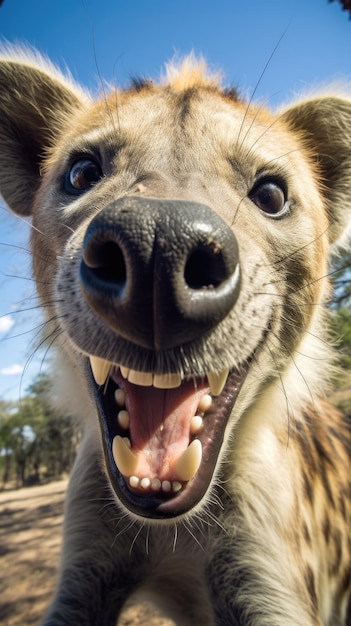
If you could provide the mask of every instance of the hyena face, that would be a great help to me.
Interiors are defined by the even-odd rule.
[[[348,143],[341,127],[351,123],[351,103],[327,97],[303,102],[277,115],[245,103],[234,93],[224,91],[199,67],[186,63],[161,86],[142,81],[123,92],[117,91],[94,102],[51,70],[5,59],[1,65],[1,80],[6,86],[0,100],[1,189],[6,201],[16,212],[33,215],[34,272],[48,321],[48,335],[53,336],[79,396],[80,411],[93,429],[97,406],[104,452],[104,464],[117,497],[126,509],[139,517],[166,520],[188,513],[204,501],[226,455],[234,427],[268,386],[277,384],[295,370],[295,394],[303,402],[312,384],[302,365],[294,366],[300,352],[317,352],[311,337],[320,337],[322,325],[320,306],[329,292],[325,279],[329,247],[339,236],[347,221],[346,186],[336,189],[348,156]]]

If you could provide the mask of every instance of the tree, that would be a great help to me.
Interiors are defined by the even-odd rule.
[[[48,374],[40,374],[28,389],[29,393],[22,405],[22,414],[26,413],[26,420],[33,430],[35,435],[32,456],[32,467],[36,476],[40,466],[48,475],[55,476],[69,471],[73,463],[80,438],[80,434],[71,417],[57,414],[52,408],[49,401],[52,382]]]
[[[339,0],[343,10],[348,11],[350,14],[350,20],[351,18],[351,0]],[[330,3],[336,1],[334,0],[329,0]]]
[[[44,477],[61,475],[65,472],[69,472],[74,460],[80,439],[80,432],[69,416],[60,416],[52,409],[48,400],[50,394],[51,380],[47,374],[39,375],[29,388],[27,394],[17,403],[0,402],[0,460],[3,471],[3,486],[9,481],[12,472],[15,476],[17,485],[27,484],[28,480],[38,482]]]
[[[351,305],[351,249],[346,251],[340,256],[333,260],[332,278],[334,287],[334,292],[332,304],[332,308],[344,308]]]
[[[11,414],[14,407],[13,403],[4,401],[0,401],[0,447],[3,470],[2,482],[3,486],[7,483],[10,477],[11,469],[11,464],[14,441],[11,422]]]
[[[333,317],[334,329],[339,340],[339,346],[341,353],[341,365],[346,369],[351,369],[351,311],[350,307],[351,303],[351,250],[347,250],[341,255],[333,260],[331,275],[333,283],[333,296],[330,307],[333,312]]]

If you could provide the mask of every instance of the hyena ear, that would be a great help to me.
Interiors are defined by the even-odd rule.
[[[63,78],[58,71],[43,60],[38,62],[27,59],[18,60],[0,56],[0,192],[9,207],[15,212],[22,215],[30,215],[34,196],[40,181],[40,169],[45,153],[62,131],[72,115],[84,102],[84,94],[67,79]]]
[[[351,99],[331,96],[324,96],[310,99],[294,105],[282,113],[282,119],[288,124],[289,128],[298,132],[313,158],[321,175],[322,191],[326,199],[330,222],[330,242],[335,243],[343,240],[351,225]]]

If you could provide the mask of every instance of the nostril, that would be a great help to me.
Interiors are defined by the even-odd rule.
[[[222,219],[207,206],[195,203],[176,200],[160,200],[149,198],[126,197],[118,200],[101,211],[89,224],[83,242],[83,256],[80,267],[80,278],[82,291],[89,306],[118,336],[137,345],[160,352],[183,345],[214,329],[232,310],[240,293],[241,278],[238,243],[233,232]]]
[[[198,248],[192,251],[187,260],[184,271],[184,279],[189,288],[195,290],[206,289],[216,289],[228,276],[228,272],[219,246],[207,249],[202,248]]]
[[[127,278],[127,273],[125,260],[123,252],[118,243],[114,241],[109,240],[103,242],[93,241],[85,248],[83,256],[84,262],[97,279],[106,283],[112,283],[115,289],[121,289],[125,286]]]

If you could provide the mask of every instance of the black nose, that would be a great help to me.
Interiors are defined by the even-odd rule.
[[[183,201],[127,197],[118,200],[100,212],[91,222],[87,230],[83,244],[83,258],[81,264],[81,284],[84,295],[91,307],[117,334],[143,347],[160,350],[175,347],[195,339],[218,324],[229,312],[237,299],[240,288],[240,277],[238,247],[236,239],[231,230],[215,212],[205,205]]]

